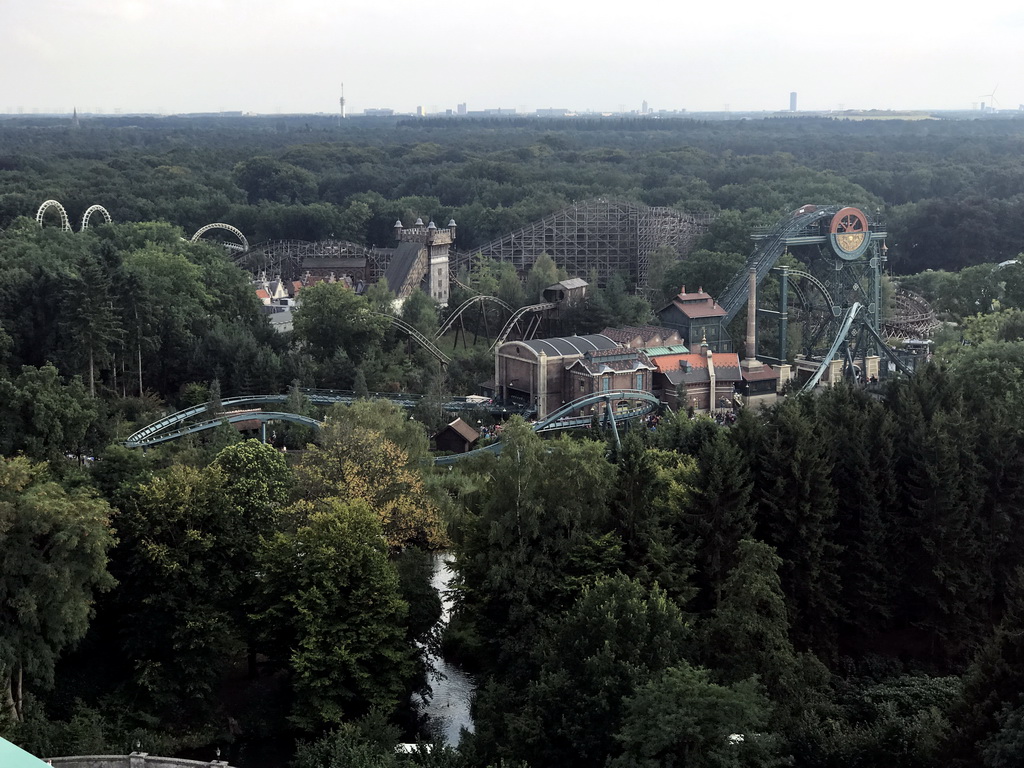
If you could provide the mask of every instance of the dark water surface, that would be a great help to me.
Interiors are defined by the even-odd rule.
[[[429,680],[433,693],[431,699],[421,705],[420,709],[428,718],[429,726],[438,739],[452,746],[457,746],[462,728],[472,733],[474,727],[470,712],[475,686],[474,678],[455,665],[446,661],[435,648],[427,648],[427,660],[435,671]],[[442,614],[436,630],[441,630],[448,623],[452,602],[448,595],[449,583],[453,575],[449,567],[451,554],[442,552],[434,555],[434,567],[432,585],[440,593],[442,600]]]

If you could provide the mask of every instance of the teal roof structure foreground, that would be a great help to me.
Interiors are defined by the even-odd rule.
[[[0,738],[0,765],[4,768],[43,768],[49,764],[34,756],[2,738]]]

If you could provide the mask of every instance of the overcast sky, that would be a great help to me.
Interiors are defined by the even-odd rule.
[[[469,109],[566,107],[577,110],[612,111],[638,109],[645,99],[653,109],[732,111],[787,109],[790,91],[797,91],[800,110],[859,109],[967,109],[994,96],[999,107],[1016,109],[1024,100],[1024,4],[990,0],[960,3],[914,0],[863,0],[847,4],[766,0],[512,0],[505,4],[484,0],[105,0],[0,0],[0,112],[187,112],[237,110],[260,113],[337,111],[342,81],[349,114],[376,107],[440,111],[466,101]]]

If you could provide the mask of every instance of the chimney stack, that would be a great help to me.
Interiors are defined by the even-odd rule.
[[[756,320],[757,302],[756,298],[757,284],[756,268],[750,268],[748,275],[748,293],[745,350],[745,356],[741,364],[744,369],[753,370],[760,368],[762,364],[756,357]]]

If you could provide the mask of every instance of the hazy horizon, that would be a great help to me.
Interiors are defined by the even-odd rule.
[[[1024,102],[1023,60],[1017,39],[1024,24],[1024,9],[993,0],[980,0],[965,14],[927,13],[918,5],[870,0],[850,8],[803,6],[784,9],[751,0],[689,8],[680,3],[655,0],[624,14],[620,4],[522,0],[506,9],[460,0],[425,6],[404,0],[337,4],[316,0],[280,4],[262,0],[112,0],[102,5],[73,0],[44,0],[16,4],[8,0],[0,29],[0,65],[7,76],[0,87],[2,113],[181,113],[238,111],[256,113],[337,113],[342,81],[350,115],[372,108],[440,112],[466,102],[468,110],[564,108],[580,112],[638,111],[645,100],[653,110],[758,112],[788,110],[790,91],[797,91],[799,111],[880,110],[969,110],[984,102],[1009,110]]]

